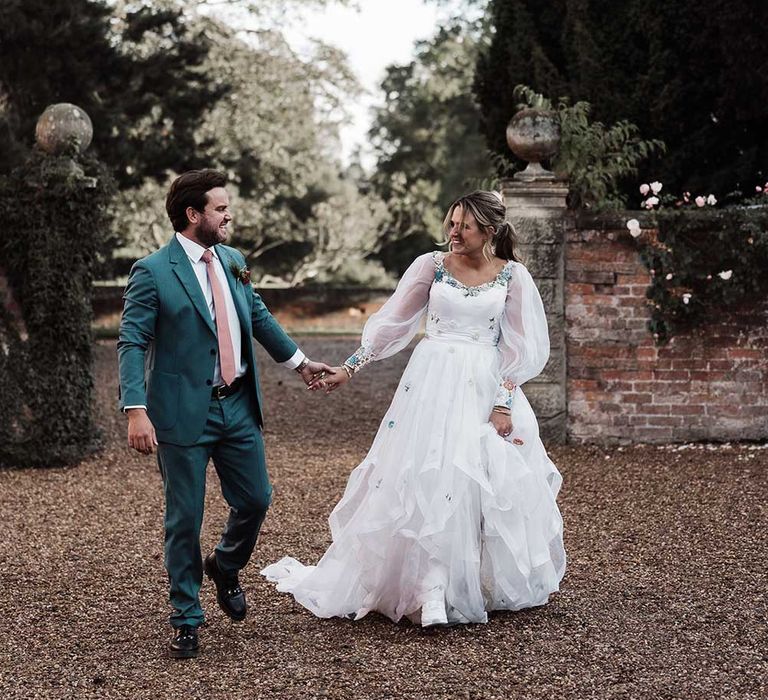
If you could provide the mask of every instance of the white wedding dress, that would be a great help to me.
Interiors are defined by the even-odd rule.
[[[537,288],[523,264],[509,261],[495,280],[477,287],[466,287],[445,270],[442,252],[419,256],[404,275],[391,299],[367,321],[359,350],[347,361],[357,369],[402,350],[415,335],[426,312],[426,335],[415,348],[367,456],[350,475],[344,494],[329,518],[333,542],[316,566],[305,566],[289,556],[265,568],[261,573],[317,616],[359,618],[374,610],[396,621],[405,615],[418,624],[487,622],[487,610],[513,610],[542,605],[557,588],[566,568],[561,516],[555,501],[562,478],[544,450],[533,411],[518,386],[541,372],[549,356],[549,343],[545,314]],[[492,407],[500,403],[512,407],[513,433],[506,439],[499,436],[489,422]]]

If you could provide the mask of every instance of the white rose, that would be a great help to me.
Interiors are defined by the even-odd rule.
[[[706,203],[711,206],[713,206],[718,202],[713,194],[709,194],[706,200]]]
[[[721,271],[718,275],[721,279],[726,281],[730,279],[731,278],[733,273],[732,270],[727,270],[725,271]]]
[[[650,182],[650,187],[654,195],[658,194],[661,191],[663,186],[661,182],[655,181],[651,183]]]
[[[646,200],[649,205],[654,206],[658,204],[659,204],[659,198],[655,196],[651,196],[653,197],[650,197]]]
[[[631,235],[635,238],[641,236],[641,231],[639,221],[636,219],[631,219],[626,222],[626,225]]]
[[[682,296],[683,303],[687,305],[688,304],[690,300],[692,295],[689,293],[684,293]]]

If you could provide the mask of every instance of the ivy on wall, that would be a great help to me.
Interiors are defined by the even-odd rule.
[[[642,258],[652,276],[647,294],[651,307],[650,330],[658,344],[663,344],[676,334],[711,320],[725,310],[762,302],[768,293],[768,207],[734,207],[719,209],[697,210],[684,209],[655,211],[653,215],[658,232],[656,236],[645,234],[638,238]]]
[[[26,163],[0,182],[0,210],[4,224],[0,231],[0,268],[21,311],[18,317],[10,309],[7,293],[0,306],[0,464],[6,466],[55,466],[76,463],[99,444],[91,409],[92,389],[91,287],[95,270],[110,244],[108,205],[114,190],[110,177],[97,160],[73,153],[55,157],[35,151]]]

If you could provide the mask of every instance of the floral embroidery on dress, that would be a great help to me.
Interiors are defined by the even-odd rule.
[[[506,287],[511,277],[514,266],[512,261],[508,261],[495,278],[481,285],[473,286],[467,286],[458,280],[445,268],[444,261],[444,253],[439,251],[432,254],[435,262],[435,282],[443,282],[462,291],[465,296],[476,296],[483,292],[496,287]]]
[[[362,345],[344,362],[354,374],[355,373],[374,360],[375,354],[371,348],[364,345]]]
[[[500,406],[504,406],[511,410],[513,408],[517,385],[509,379],[501,381],[496,397],[495,405]]]

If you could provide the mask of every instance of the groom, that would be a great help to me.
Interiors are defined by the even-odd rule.
[[[198,627],[205,621],[198,594],[204,572],[216,584],[218,604],[231,619],[242,620],[248,611],[237,573],[248,563],[271,498],[262,437],[262,401],[252,337],[256,339],[275,361],[297,371],[306,383],[329,366],[309,360],[276,322],[250,284],[246,261],[239,251],[223,245],[231,219],[225,174],[210,169],[185,172],[172,183],[166,199],[166,210],[176,233],[165,247],[134,263],[126,288],[118,345],[120,384],[120,406],[128,416],[128,444],[145,455],[156,449],[165,492],[165,564],[170,581],[171,624],[175,632],[169,648],[172,656],[184,658],[198,655]],[[202,561],[199,538],[203,514],[206,468],[212,458],[231,512],[216,549]]]

